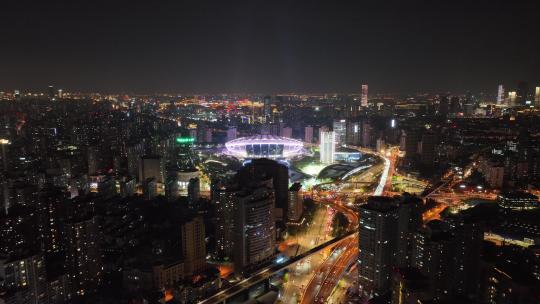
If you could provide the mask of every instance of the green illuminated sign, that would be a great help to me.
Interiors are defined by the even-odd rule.
[[[187,144],[194,143],[195,139],[191,137],[177,137],[176,140],[177,143],[183,144]]]

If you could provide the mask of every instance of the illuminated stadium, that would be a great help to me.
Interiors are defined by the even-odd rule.
[[[282,159],[290,159],[303,154],[303,142],[289,138],[270,135],[256,135],[254,136],[240,138],[230,141],[225,144],[227,153],[240,159],[259,158]]]

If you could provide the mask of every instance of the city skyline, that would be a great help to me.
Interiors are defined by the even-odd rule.
[[[5,4],[0,14],[1,32],[8,43],[2,48],[0,79],[2,90],[40,90],[50,84],[75,91],[112,93],[119,92],[150,94],[158,92],[217,93],[295,92],[318,93],[328,92],[349,93],[359,92],[361,84],[368,83],[373,93],[460,92],[489,92],[500,83],[509,85],[524,81],[537,84],[540,80],[535,72],[540,69],[539,42],[534,37],[534,30],[540,24],[534,13],[539,5],[532,3],[501,1],[455,1],[443,4],[418,1],[410,3],[358,4],[306,2],[287,3],[278,1],[273,3],[251,2],[230,4],[206,2],[145,4],[128,2],[79,4],[60,1],[40,4],[15,3]]]

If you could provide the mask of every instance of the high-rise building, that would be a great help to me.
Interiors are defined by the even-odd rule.
[[[434,220],[428,223],[415,234],[411,261],[412,267],[419,269],[422,274],[428,277],[431,291],[435,299],[443,299],[449,296],[474,294],[477,289],[477,285],[479,278],[480,251],[483,237],[483,232],[480,225],[458,216],[445,221]]]
[[[497,104],[503,104],[505,101],[505,92],[504,87],[501,83],[498,87],[497,100]]]
[[[287,138],[292,138],[292,128],[288,127],[284,127],[281,131],[281,136]]]
[[[76,198],[67,204],[66,217],[64,223],[65,231],[64,235],[66,262],[65,263],[68,275],[68,298],[72,299],[95,292],[100,284],[103,273],[103,267],[101,261],[101,254],[99,246],[100,235],[99,226],[97,218],[93,213],[93,200],[81,199]]]
[[[361,87],[361,106],[363,107],[367,107],[368,105],[368,86],[367,84],[363,84]]]
[[[401,140],[400,149],[405,152],[405,157],[410,160],[414,159],[416,156],[418,151],[418,147],[419,135],[417,131],[412,129],[408,129],[410,130],[403,130]]]
[[[427,132],[422,135],[420,150],[420,162],[425,166],[433,166],[435,159],[437,141],[436,140],[437,138],[435,134],[431,132]]]
[[[155,178],[158,183],[164,183],[164,168],[163,161],[161,157],[157,155],[147,155],[140,158],[140,162],[139,169],[139,180],[144,181],[150,178]]]
[[[263,110],[264,122],[268,123],[271,122],[272,122],[272,107],[271,109],[272,100],[271,96],[265,96],[263,99]]]
[[[288,197],[288,205],[287,220],[291,222],[298,222],[302,216],[303,210],[303,200],[301,188],[303,186],[299,183],[295,183],[289,188]]]
[[[320,142],[320,162],[324,164],[333,164],[335,157],[335,133],[332,131],[321,131],[319,136]]]
[[[391,272],[397,246],[398,218],[398,201],[390,197],[369,197],[367,204],[361,206],[359,213],[359,234],[358,279],[360,291],[366,295],[379,295],[390,289],[391,277]]]
[[[313,141],[313,127],[311,126],[306,126],[304,129],[304,142],[308,143],[312,143]]]
[[[237,138],[237,128],[235,127],[229,127],[227,131],[227,141],[229,141],[233,140]]]
[[[205,232],[205,227],[204,222],[201,216],[197,216],[187,221],[182,225],[181,230],[182,251],[184,259],[184,270],[186,275],[192,275],[203,271],[206,267],[206,255]]]
[[[39,212],[37,212],[39,229],[41,244],[41,250],[45,253],[57,253],[61,252],[63,248],[62,235],[62,225],[61,220],[65,203],[67,199],[67,194],[60,188],[59,188],[48,185],[43,189],[41,190],[38,196],[38,200],[39,204],[38,208]]]
[[[337,120],[333,120],[333,129],[335,136],[335,144],[339,146],[345,144],[346,136],[346,126],[347,124],[345,119],[341,119]]]
[[[371,123],[369,120],[365,119],[362,122],[362,132],[361,143],[362,147],[371,147],[372,145],[373,128]]]
[[[216,241],[216,253],[219,257],[231,259],[233,255],[235,236],[234,238],[235,224],[235,212],[238,206],[238,201],[237,194],[238,190],[233,187],[228,187],[217,185],[212,190],[212,204],[215,205],[216,213],[216,229],[215,233]]]
[[[515,91],[509,91],[508,94],[507,100],[506,104],[509,106],[516,106],[517,100],[517,92]]]
[[[448,95],[443,94],[440,97],[438,109],[438,115],[443,117],[447,117],[449,110],[449,99]]]
[[[261,158],[262,159],[254,159],[238,171],[237,177],[240,185],[247,185],[255,181],[271,178],[272,186],[275,191],[274,195],[275,199],[275,206],[278,210],[278,213],[287,214],[288,192],[289,179],[288,168],[284,165],[273,160]]]
[[[521,105],[525,105],[527,101],[530,101],[529,97],[529,87],[528,83],[524,81],[520,81],[518,84],[517,90],[517,94],[516,99],[517,104]]]
[[[361,137],[362,131],[361,123],[357,121],[355,122],[351,121],[347,121],[346,136],[346,144],[356,146],[360,145],[361,141]]]
[[[535,90],[535,100],[534,98],[535,103],[534,103],[536,107],[540,107],[540,87],[536,87]]]
[[[96,175],[99,168],[98,160],[99,154],[98,148],[94,146],[90,146],[87,153],[88,157],[87,161],[88,163],[88,174],[91,175]]]
[[[0,303],[15,303],[13,304],[23,303],[36,304],[47,303],[47,288],[45,262],[42,254],[31,254],[24,257],[19,257],[7,258],[0,256],[0,272],[1,284],[3,291],[8,291],[5,293],[0,293]]]
[[[48,96],[49,100],[53,100],[55,96],[55,89],[53,85],[49,85],[48,88]]]
[[[200,197],[200,179],[198,178],[192,178],[189,180],[188,187],[188,193],[187,198],[188,196],[188,202],[192,205],[198,201]]]
[[[275,199],[272,187],[272,179],[256,183],[252,183],[249,188],[244,188],[238,195],[238,206],[236,212],[235,228],[234,263],[235,272],[242,273],[272,258],[275,252],[275,243],[276,235],[274,215],[274,205]]]

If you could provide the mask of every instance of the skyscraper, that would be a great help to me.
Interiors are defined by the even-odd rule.
[[[347,124],[345,119],[338,119],[333,121],[333,129],[335,136],[335,142],[337,146],[345,144],[346,138],[346,130],[347,132],[346,126]]]
[[[157,155],[151,156],[153,155],[149,155],[141,157],[140,161],[139,170],[139,181],[145,181],[149,178],[155,178],[158,183],[164,183],[164,174],[163,161],[161,157]]]
[[[263,108],[264,122],[268,123],[271,122],[272,122],[272,114],[271,103],[272,99],[271,96],[265,96],[263,99]]]
[[[292,138],[292,128],[288,127],[284,127],[281,131],[281,136],[284,137],[288,138]]]
[[[229,127],[227,131],[227,141],[229,141],[233,140],[237,138],[237,128],[235,127]]]
[[[426,133],[422,135],[421,143],[420,148],[421,146],[420,160],[423,165],[428,166],[433,166],[433,164],[435,160],[435,150],[437,142],[436,140],[436,136],[434,133],[430,132],[426,132]]]
[[[360,291],[367,295],[373,294],[378,295],[383,293],[390,287],[391,271],[395,253],[397,249],[398,215],[398,203],[396,199],[389,197],[369,197],[367,204],[360,207],[359,238],[358,275]]]
[[[335,157],[335,133],[332,131],[321,131],[319,136],[320,140],[320,162],[324,164],[333,164]]]
[[[313,141],[313,127],[311,126],[306,126],[304,129],[304,142],[308,143],[312,143]]]
[[[520,81],[518,84],[517,90],[517,94],[516,101],[519,105],[524,105],[527,103],[525,102],[529,100],[529,87],[528,83],[524,81]]]
[[[368,105],[368,86],[367,84],[363,84],[361,88],[361,106],[363,107],[367,107]]]
[[[200,272],[205,269],[206,263],[205,227],[204,222],[201,216],[197,216],[187,221],[182,225],[181,230],[182,251],[184,259],[184,267],[186,275],[192,275]]]
[[[504,87],[501,83],[498,87],[497,100],[497,104],[503,104],[505,99],[505,92]]]
[[[275,250],[275,238],[274,201],[275,203],[274,190],[272,187],[272,179],[251,184],[249,188],[244,188],[238,195],[238,206],[236,212],[235,229],[234,262],[235,272],[242,273],[273,257]]]
[[[287,193],[289,182],[288,168],[284,165],[273,160],[261,158],[262,159],[255,159],[238,171],[237,178],[238,176],[238,181],[241,186],[248,185],[253,182],[262,180],[271,179],[272,186],[275,191],[274,198],[275,196],[275,207],[281,209],[282,214],[287,214],[287,204],[288,202]]]
[[[216,230],[215,234],[216,242],[216,253],[219,257],[232,259],[234,248],[235,214],[235,212],[238,206],[238,201],[237,194],[238,190],[233,187],[228,187],[215,185],[212,194],[212,202],[215,206],[216,212]]]
[[[536,107],[540,107],[540,87],[536,87],[535,90],[535,97],[534,102],[535,100],[535,105]]]
[[[64,225],[64,236],[66,260],[66,267],[68,274],[68,298],[74,298],[95,292],[99,285],[103,274],[99,245],[100,235],[99,226],[97,218],[93,213],[93,200],[77,198],[66,204],[66,217]]]
[[[301,188],[303,186],[299,183],[295,183],[289,188],[288,197],[288,207],[287,220],[293,222],[298,222],[302,216],[303,210],[303,200]]]

